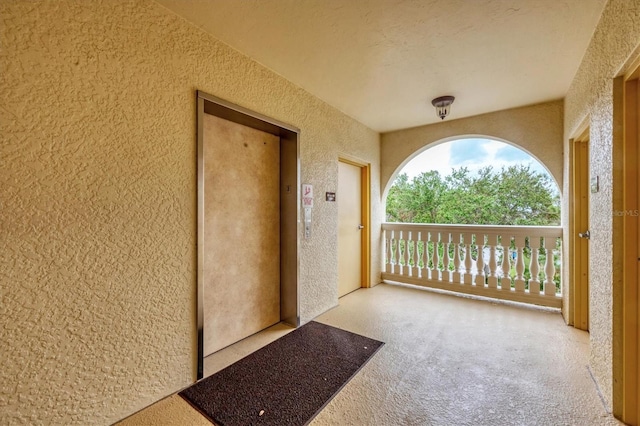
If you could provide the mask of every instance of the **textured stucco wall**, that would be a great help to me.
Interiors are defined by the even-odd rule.
[[[508,142],[526,151],[540,161],[549,171],[558,185],[562,187],[562,169],[563,101],[556,101],[546,103],[495,112],[456,120],[446,120],[440,123],[381,134],[381,186],[384,192],[390,186],[390,182],[405,164],[422,151],[437,142],[469,136],[486,136]]]
[[[313,184],[317,195],[337,188],[337,159],[342,152],[371,163],[373,176],[379,176],[379,135],[193,26],[152,1],[37,1],[5,0],[0,3],[0,139],[0,276],[1,282],[0,325],[0,417],[3,424],[109,424],[191,383],[195,377],[196,187],[195,90],[199,89],[301,128],[301,181]],[[318,200],[314,209],[313,239],[301,243],[301,315],[305,322],[337,304],[337,204]],[[379,235],[373,234],[372,281],[379,279]],[[382,213],[378,203],[373,203],[373,229],[379,229]],[[372,201],[381,199],[377,179],[373,179]]]
[[[619,312],[616,301],[620,286],[619,259],[614,258],[615,246],[623,241],[619,237],[621,229],[611,212],[618,206],[620,190],[618,153],[620,140],[614,118],[619,112],[614,110],[614,89],[614,78],[625,72],[625,66],[637,50],[640,40],[640,0],[611,0],[606,6],[584,58],[565,99],[565,123],[564,140],[565,152],[568,152],[569,139],[575,137],[581,125],[586,119],[590,127],[590,176],[600,176],[600,191],[590,196],[590,223],[591,237],[589,250],[590,264],[590,307],[591,367],[610,408],[614,403],[613,399],[614,375],[613,370],[614,326],[616,316]],[[563,223],[567,223],[567,201],[565,197],[563,208],[564,215]],[[565,157],[564,168],[566,174],[569,169],[569,159]],[[568,181],[563,184],[568,190]],[[569,241],[566,234],[564,240]]]

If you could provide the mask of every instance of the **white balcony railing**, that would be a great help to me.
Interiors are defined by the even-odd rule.
[[[562,307],[560,275],[562,227],[462,225],[383,223],[384,259],[382,280],[392,281],[488,297],[553,307]]]

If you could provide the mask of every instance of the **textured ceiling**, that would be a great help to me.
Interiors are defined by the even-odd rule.
[[[437,96],[453,94],[456,98],[448,120],[563,98],[568,89],[607,0],[156,0],[214,36],[374,130],[382,132],[432,123],[438,121],[430,101]]]

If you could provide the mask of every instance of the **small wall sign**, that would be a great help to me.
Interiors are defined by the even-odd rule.
[[[326,192],[326,201],[333,202],[335,202],[336,198],[336,196],[335,192]]]
[[[303,207],[308,208],[314,207],[313,206],[313,188],[311,184],[303,184],[302,187],[302,201]]]

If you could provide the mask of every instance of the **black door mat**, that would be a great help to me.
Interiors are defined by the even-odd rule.
[[[230,366],[180,392],[182,397],[217,425],[224,426],[268,425],[307,425],[342,388],[385,343],[317,322],[309,322]]]

